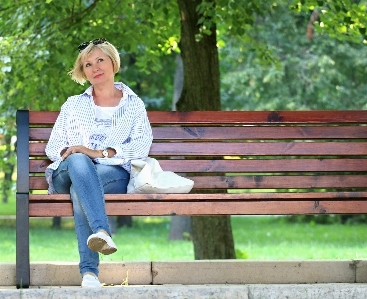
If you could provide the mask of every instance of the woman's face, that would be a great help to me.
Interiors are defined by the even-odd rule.
[[[109,56],[107,56],[101,49],[97,48],[87,56],[83,62],[83,69],[86,77],[89,82],[93,85],[97,85],[103,83],[107,81],[114,81],[114,77],[113,64]]]

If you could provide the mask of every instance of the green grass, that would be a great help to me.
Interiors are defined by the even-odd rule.
[[[285,217],[258,217],[232,217],[232,226],[236,249],[238,253],[250,260],[339,259],[354,259],[367,258],[367,247],[366,232],[367,228],[365,224],[330,224],[326,225],[311,223],[292,223],[285,221]],[[119,248],[116,254],[101,257],[101,261],[140,261],[163,260],[194,260],[192,241],[168,241],[170,217],[134,217],[133,228],[120,228],[115,236],[114,240]],[[51,219],[30,219],[31,231],[30,236],[31,250],[30,257],[32,262],[41,261],[78,261],[77,244],[72,220],[63,218],[61,230],[51,229]],[[15,262],[15,221],[1,219],[0,224],[0,236],[1,240],[0,247],[0,262]]]
[[[293,223],[285,221],[286,217],[247,217],[243,219],[237,217],[233,217],[232,222],[236,248],[238,250],[246,252],[249,259],[262,260],[308,259],[350,259],[367,258],[367,241],[364,235],[366,234],[367,228],[365,224],[347,224],[343,225],[338,223],[325,225],[312,222],[308,223]]]

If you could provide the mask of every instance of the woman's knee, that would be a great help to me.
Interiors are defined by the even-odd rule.
[[[65,162],[66,161],[89,161],[87,160],[91,161],[91,159],[86,155],[82,153],[74,153],[70,155],[66,158]]]
[[[87,155],[80,153],[75,153],[67,157],[65,161],[67,162],[68,166],[68,168],[73,167],[77,169],[85,169],[89,167],[94,167],[94,163],[93,162]]]

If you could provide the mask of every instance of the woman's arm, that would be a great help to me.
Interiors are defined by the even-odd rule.
[[[112,144],[110,147],[116,151],[114,158],[124,159],[126,160],[146,158],[147,157],[153,140],[152,131],[143,102],[139,108],[136,114],[130,133],[129,137],[120,145],[116,144]]]
[[[90,149],[82,145],[75,145],[77,146],[72,146],[68,148],[63,149],[61,152],[61,159],[64,160],[69,156],[72,154],[77,153],[82,153],[86,155],[90,158],[93,159],[100,158],[104,158],[103,151],[104,150],[96,150]],[[108,153],[108,157],[113,157],[116,153],[116,152],[113,148],[110,148],[106,149]]]

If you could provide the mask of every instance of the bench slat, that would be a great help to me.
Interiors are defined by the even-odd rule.
[[[334,172],[338,171],[351,172],[363,172],[367,171],[367,159],[282,159],[276,160],[270,159],[266,160],[248,159],[235,159],[213,160],[184,160],[180,159],[172,160],[158,160],[163,170],[172,171],[179,173],[187,173],[198,172],[213,173],[224,172],[231,173],[244,172],[248,173],[277,172]],[[29,160],[30,172],[35,173],[43,173],[50,162],[45,160]]]
[[[342,127],[330,126],[326,127],[314,126],[306,126],[276,127],[267,126],[263,127],[242,126],[236,127],[153,127],[153,135],[155,139],[162,140],[246,140],[264,140],[295,139],[303,140],[306,139],[331,139],[335,138],[342,139],[367,139],[367,126],[362,127],[348,126]],[[30,141],[47,141],[50,136],[52,128],[30,128]]]
[[[246,111],[245,116],[243,111],[207,111],[179,112],[181,113],[173,112],[170,113],[155,111],[154,114],[148,112],[149,121],[153,124],[195,124],[199,123],[204,124],[231,124],[235,123],[242,124],[275,123],[291,123],[295,124],[306,123],[313,124],[324,123],[367,123],[367,114],[363,111],[358,110],[354,111],[279,111],[275,112],[263,111]]]
[[[201,193],[197,194],[193,193],[187,194],[110,194],[105,195],[106,202],[111,201],[119,201],[123,202],[134,201],[152,201],[156,202],[163,201],[208,201],[206,200],[213,201],[217,200],[220,201],[233,201],[276,200],[274,201],[283,200],[287,201],[300,200],[310,200],[310,199],[318,201],[322,200],[335,199],[333,200],[339,199],[343,202],[346,198],[351,199],[367,200],[367,191],[364,192],[269,192],[247,193],[217,193],[203,194]],[[50,200],[48,195],[44,194],[30,194],[30,201],[45,201],[49,200],[50,202],[59,201],[70,201],[70,194],[52,194],[52,200]]]
[[[148,117],[152,125],[159,124],[178,124],[182,125],[189,124],[221,124],[236,123],[240,124],[275,123],[291,123],[295,124],[306,123],[314,124],[323,123],[323,124],[330,123],[367,123],[367,115],[365,111],[359,110],[349,111],[262,111],[245,111],[246,118],[243,111],[204,111],[182,112],[172,112],[160,111],[148,112]],[[30,125],[51,125],[55,122],[59,112],[50,112],[30,111]]]
[[[367,188],[367,175],[329,175],[283,176],[265,176],[259,175],[257,176],[211,176],[209,181],[207,176],[195,176],[187,177],[195,182],[193,189],[274,189],[281,189],[288,188],[292,189],[321,188],[335,188],[339,189],[344,188]],[[47,190],[48,185],[44,177],[30,177],[30,190]]]
[[[203,155],[228,156],[232,155],[249,156],[270,156],[277,152],[277,156],[291,156],[304,155],[308,156],[317,155],[335,156],[348,155],[348,156],[357,155],[367,155],[367,142],[361,142],[352,146],[347,142],[335,142],[331,144],[324,142],[254,142],[241,143],[221,142],[208,142],[204,144],[188,142],[186,143],[155,143],[152,145],[150,153],[153,155],[170,155],[174,156],[178,155],[193,156]]]
[[[241,142],[237,143],[231,142],[205,142],[207,143],[195,142],[178,143],[174,142],[166,142],[164,143],[153,143],[150,151],[150,155],[157,156],[229,156],[271,156],[275,153],[279,156],[296,156],[300,155],[307,156],[342,156],[367,155],[367,142],[353,143],[353,147],[350,142],[334,142],[330,143],[326,142]],[[40,156],[45,155],[45,143],[30,143],[30,156]]]
[[[354,214],[367,213],[367,200],[359,201],[349,200],[347,201],[324,201],[319,203],[314,201],[268,201],[246,202],[235,202],[231,201],[225,202],[193,202],[189,204],[182,202],[136,202],[116,203],[106,202],[106,210],[108,215],[146,216],[155,215],[160,216],[191,215],[286,215],[309,214]],[[73,216],[72,203],[32,203],[29,207],[29,216]]]

